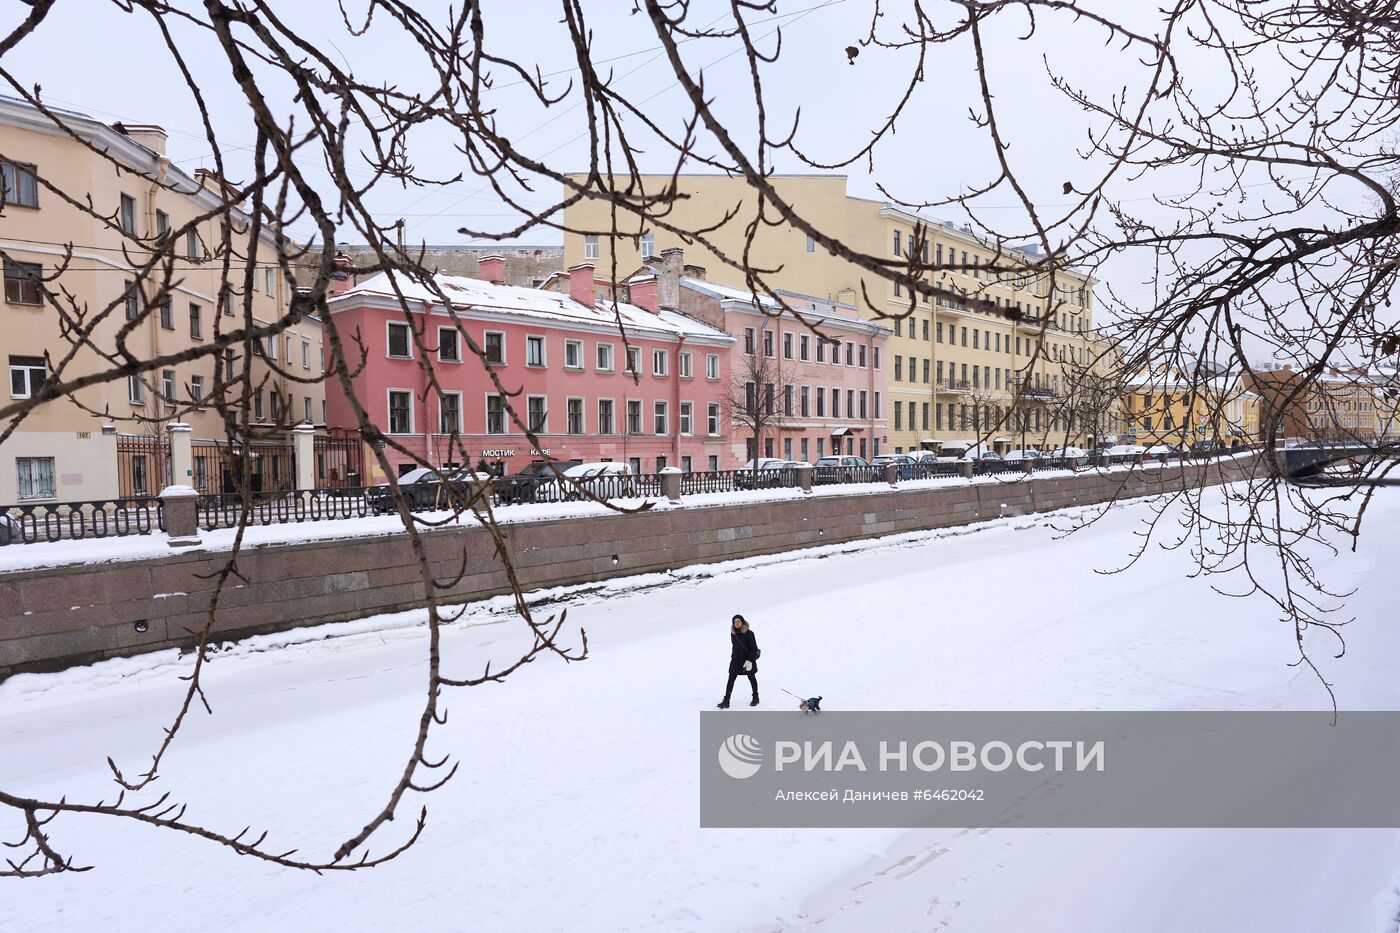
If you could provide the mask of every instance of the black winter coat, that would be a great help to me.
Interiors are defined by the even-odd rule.
[[[731,658],[729,668],[729,674],[757,673],[758,651],[755,637],[752,630],[742,632],[734,631],[731,627]],[[753,661],[753,667],[746,672],[743,666],[745,661]]]

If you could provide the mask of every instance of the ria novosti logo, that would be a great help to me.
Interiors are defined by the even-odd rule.
[[[762,768],[763,752],[760,742],[750,735],[741,733],[729,736],[721,745],[718,752],[718,761],[725,774],[734,779],[747,779],[757,773]]]

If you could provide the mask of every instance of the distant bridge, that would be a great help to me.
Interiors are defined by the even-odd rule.
[[[1349,461],[1365,461],[1380,457],[1400,457],[1400,444],[1391,443],[1371,445],[1352,443],[1326,444],[1282,448],[1275,451],[1281,470],[1288,479],[1295,480],[1318,476],[1330,465]]]

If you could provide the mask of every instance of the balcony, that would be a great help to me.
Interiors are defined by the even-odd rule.
[[[973,391],[978,388],[971,382],[967,380],[943,379],[937,379],[937,388],[939,392],[965,393]]]

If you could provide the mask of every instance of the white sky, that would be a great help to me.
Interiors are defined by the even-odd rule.
[[[1,62],[24,86],[41,85],[47,100],[103,119],[158,123],[170,132],[169,153],[186,170],[213,163],[191,96],[149,15],[123,13],[116,3],[60,3],[41,29]],[[1063,182],[1085,187],[1096,178],[1095,165],[1081,158],[1092,120],[1050,86],[1046,71],[1104,94],[1144,78],[1137,53],[1106,45],[1102,28],[1063,17],[1042,17],[1036,37],[1023,41],[1026,18],[1016,13],[990,29],[984,41],[994,65],[991,81],[1009,157],[1032,195],[1048,207],[1064,205]],[[782,27],[783,57],[765,71],[771,135],[782,135],[801,108],[800,145],[814,157],[837,160],[859,148],[901,95],[915,61],[912,53],[866,48],[851,65],[844,50],[864,35],[870,23],[871,0],[795,0],[779,3],[779,17],[750,16],[756,35]],[[845,169],[853,196],[880,197],[876,182],[906,202],[936,201],[985,183],[996,171],[987,133],[972,124],[968,109],[981,107],[968,43],[937,48],[893,138],[879,148],[873,169],[863,162]],[[594,37],[593,59],[615,69],[619,87],[663,124],[673,127],[689,112],[646,16],[623,0],[594,0],[585,4]],[[366,37],[351,36],[331,2],[273,4],[290,28],[360,75],[411,89],[429,86],[417,55],[395,25],[380,16]],[[411,243],[462,244],[461,225],[504,231],[519,221],[476,177],[443,188],[407,189],[383,183],[368,199],[383,223],[404,218]],[[576,91],[553,108],[540,107],[516,78],[497,68],[492,96],[507,136],[539,158],[570,171],[587,165],[585,125]],[[558,4],[544,0],[485,0],[486,35],[497,53],[549,74],[556,93],[566,90],[574,60]],[[176,25],[178,37],[214,114],[217,131],[235,160],[252,139],[246,105],[211,39]],[[732,41],[701,40],[683,46],[691,72],[703,70],[708,88],[738,139],[753,140],[752,97],[746,64]],[[417,133],[409,157],[419,172],[447,178],[464,168],[464,160],[441,131]],[[1152,219],[1167,216],[1151,198],[1187,190],[1190,178],[1157,176],[1117,181],[1112,191]],[[1119,297],[1150,301],[1151,265],[1143,258],[1117,261],[1102,272]],[[1026,233],[1014,193],[1004,187],[981,199],[980,219],[1011,235]],[[1105,7],[1150,32],[1156,5],[1108,2]],[[729,3],[696,0],[692,23],[725,22]],[[638,156],[645,169],[668,172],[673,160],[658,145]],[[29,8],[12,2],[0,8],[0,29],[7,31]],[[562,243],[559,232],[541,229],[507,242]],[[560,195],[550,182],[526,198],[532,205],[547,206]],[[419,3],[419,11],[437,24],[445,20],[446,4]],[[901,3],[888,3],[882,30],[892,34]],[[269,79],[266,91],[288,107],[288,92]],[[927,7],[947,20],[956,7],[933,0]],[[809,171],[789,155],[779,170]],[[962,221],[954,210],[936,209],[933,215]],[[345,0],[354,19],[365,0]],[[1357,198],[1360,192],[1338,190],[1338,198]]]

